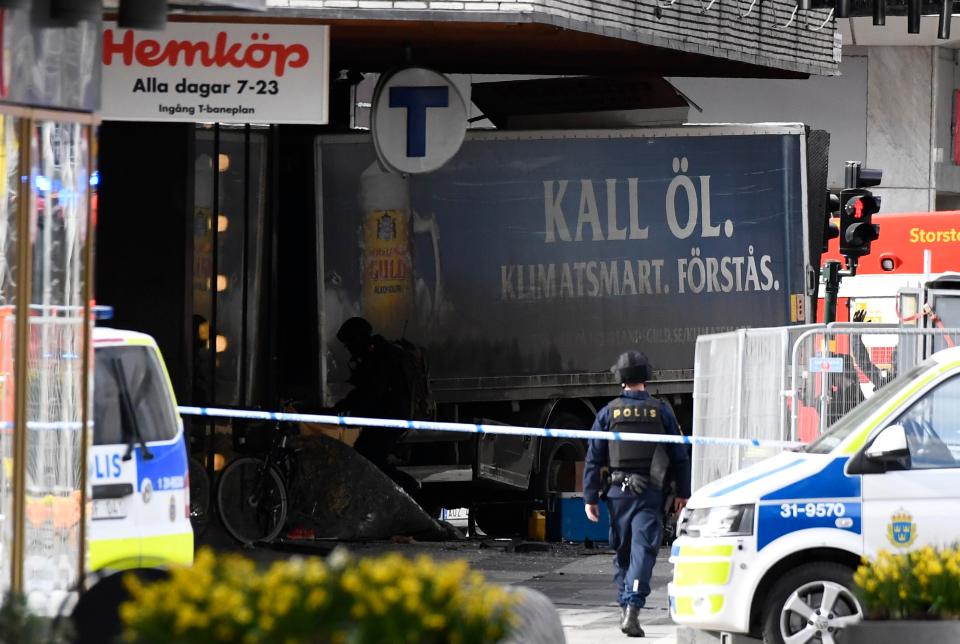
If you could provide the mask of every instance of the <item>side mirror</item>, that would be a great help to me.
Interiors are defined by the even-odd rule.
[[[896,460],[909,455],[909,451],[903,425],[890,425],[879,433],[865,453],[866,458],[874,461],[887,462]]]

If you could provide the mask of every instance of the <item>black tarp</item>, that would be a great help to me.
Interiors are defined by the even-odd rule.
[[[296,438],[296,445],[299,449],[298,468],[299,481],[288,523],[292,526],[312,529],[316,538],[352,541],[389,538],[400,535],[424,539],[449,539],[458,536],[455,529],[432,518],[403,490],[371,463],[346,444],[325,436],[310,436]]]

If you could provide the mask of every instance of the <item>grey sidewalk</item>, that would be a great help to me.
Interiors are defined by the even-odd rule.
[[[589,609],[560,609],[561,619],[564,626],[565,637],[568,644],[612,644],[616,642],[630,642],[664,644],[676,644],[676,625],[660,623],[642,623],[646,638],[629,638],[622,634],[619,628],[617,608],[607,610]]]

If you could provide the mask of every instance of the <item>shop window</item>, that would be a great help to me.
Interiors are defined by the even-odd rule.
[[[83,403],[87,399],[89,376],[84,370],[85,341],[91,320],[84,316],[86,298],[88,217],[92,184],[90,161],[91,127],[83,122],[84,116],[72,121],[66,117],[62,120],[36,120],[29,126],[30,189],[29,230],[19,237],[20,245],[28,241],[30,262],[27,336],[29,340],[25,369],[26,397],[26,516],[23,567],[24,591],[41,590],[48,596],[74,588],[83,551],[74,536],[80,519],[80,493],[85,465],[81,462],[84,412]],[[75,565],[74,574],[65,574],[64,565]],[[56,564],[58,573],[52,575],[50,566]]]
[[[20,169],[23,120],[0,113],[0,184],[4,190],[0,194],[0,517],[13,516],[13,432],[16,380],[14,372],[15,350],[15,315],[17,274],[18,207],[24,196],[21,189]],[[0,521],[0,593],[7,590],[11,577],[13,521]]]
[[[264,373],[262,342],[263,313],[266,293],[265,252],[268,242],[265,225],[268,128],[216,126],[199,126],[196,132],[194,171],[193,269],[192,290],[193,318],[192,394],[195,404],[218,405],[246,405],[258,400],[256,392]]]

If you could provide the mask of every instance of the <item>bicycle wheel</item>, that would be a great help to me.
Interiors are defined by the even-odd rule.
[[[263,460],[251,457],[241,457],[231,462],[219,476],[216,499],[221,519],[225,529],[234,539],[248,546],[260,541],[271,541],[277,537],[285,523],[287,512],[287,493],[281,477],[273,467],[265,468]]]
[[[210,493],[210,480],[204,467],[199,460],[191,456],[188,460],[190,487],[189,485],[190,503],[190,519],[195,535],[199,536],[204,534],[208,525],[209,517]]]

